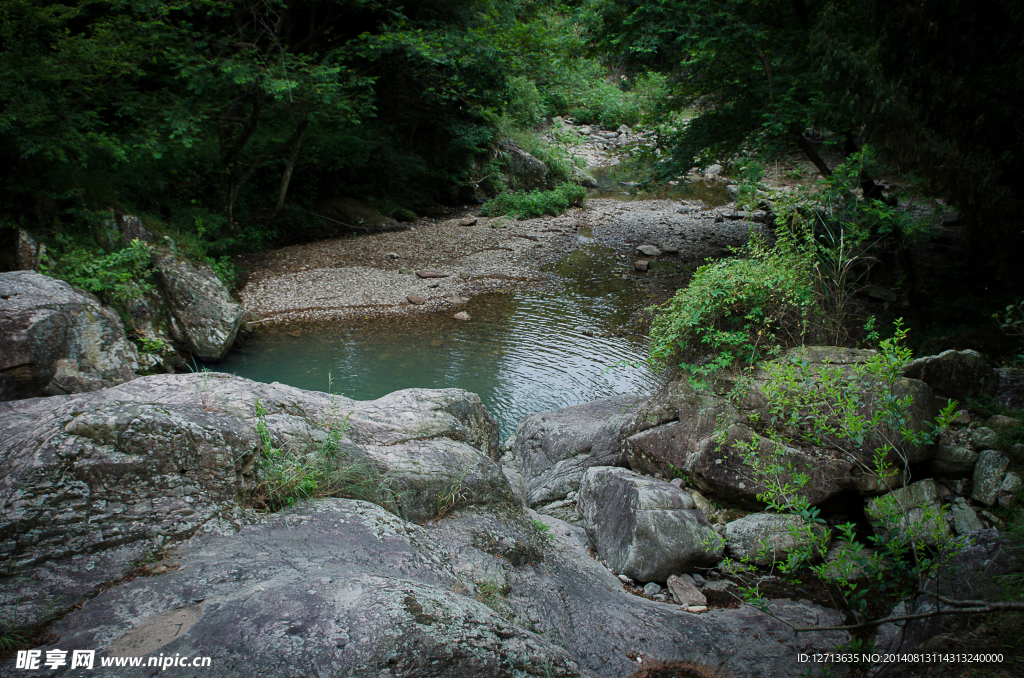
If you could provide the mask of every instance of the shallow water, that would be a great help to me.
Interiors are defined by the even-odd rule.
[[[609,198],[626,201],[660,199],[687,200],[700,200],[710,207],[716,207],[729,203],[732,199],[724,184],[717,182],[709,186],[700,181],[691,183],[681,182],[674,186],[664,184],[652,187],[644,191],[638,191],[636,184],[642,177],[619,166],[588,168],[587,172],[597,180],[597,187],[587,191],[590,198]]]
[[[290,325],[260,331],[221,363],[208,367],[263,382],[277,381],[305,389],[332,392],[360,400],[377,398],[398,389],[459,387],[479,394],[490,412],[499,420],[502,438],[511,434],[522,417],[611,395],[646,393],[658,383],[658,377],[644,365],[615,367],[616,363],[642,363],[646,355],[646,338],[630,320],[643,301],[633,276],[616,258],[613,250],[594,243],[584,231],[578,248],[547,269],[556,274],[556,282],[545,292],[494,293],[477,296],[463,307],[473,317],[469,323],[452,319],[453,311],[422,316],[382,319],[357,325],[347,322]]]

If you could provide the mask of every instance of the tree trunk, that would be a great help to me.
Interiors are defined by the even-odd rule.
[[[272,152],[261,155],[249,162],[242,174],[236,177],[234,171],[229,175],[228,182],[226,212],[231,220],[233,216],[233,208],[242,188],[255,173],[265,162],[282,154],[285,150],[292,148],[296,156],[301,139],[308,124],[308,116],[303,116],[290,138]],[[230,233],[238,234],[240,229],[235,228],[233,220],[229,222]],[[286,192],[288,185],[283,185],[282,190]],[[290,183],[290,169],[287,176]]]
[[[294,141],[281,179],[278,197],[275,209],[275,216],[283,207],[295,165],[298,157],[303,135],[305,130],[308,125],[308,117],[304,117],[300,122],[296,131],[297,136],[293,135]]]
[[[794,130],[792,132],[795,141],[800,149],[804,152],[806,156],[815,166],[823,177],[827,178],[831,176],[832,172],[825,162],[816,151],[811,144],[803,135],[802,131]]]

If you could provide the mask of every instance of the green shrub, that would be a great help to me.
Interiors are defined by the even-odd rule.
[[[517,76],[509,79],[509,88],[510,92],[509,101],[506,111],[511,120],[519,127],[527,129],[531,128],[538,124],[543,118],[543,111],[541,97],[534,83],[524,77]]]
[[[963,543],[949,537],[942,510],[908,505],[904,494],[891,493],[876,500],[870,512],[877,524],[875,534],[866,538],[872,549],[862,549],[854,522],[828,527],[817,508],[812,507],[803,491],[810,478],[794,472],[786,448],[795,444],[816,447],[827,441],[866,474],[887,480],[899,476],[892,486],[904,486],[911,481],[909,448],[933,440],[951,422],[957,404],[951,401],[925,431],[913,428],[905,415],[913,400],[913,395],[897,396],[898,386],[912,351],[905,347],[906,330],[897,324],[894,338],[882,341],[878,352],[861,365],[815,368],[798,359],[772,361],[765,366],[769,378],[764,390],[770,415],[763,421],[752,422],[761,432],[741,446],[740,454],[753,473],[751,480],[767,489],[757,497],[772,510],[801,517],[788,530],[799,547],[771,565],[775,572],[794,577],[802,570],[811,574],[839,605],[852,624],[874,625],[873,618],[884,617],[901,600],[914,611],[921,596],[928,596],[919,583],[939,576]],[[824,558],[832,537],[842,546],[835,561],[814,565]],[[764,609],[765,602],[753,585],[747,592],[747,600]],[[873,404],[870,413],[863,408],[868,401]]]
[[[563,213],[572,206],[582,206],[586,198],[586,189],[573,183],[565,183],[555,189],[545,191],[535,190],[531,192],[517,192],[500,194],[483,205],[482,212],[485,216],[494,216],[507,215],[522,219],[539,217],[545,215],[557,216]]]
[[[647,74],[634,80],[622,78],[616,83],[608,81],[605,71],[596,60],[581,60],[547,88],[545,102],[548,114],[572,117],[577,123],[596,124],[613,129],[623,124],[636,125],[646,111],[653,109],[653,102],[666,94],[664,75]]]
[[[650,330],[650,356],[657,363],[680,367],[695,377],[705,377],[736,364],[750,365],[787,347],[801,344],[811,327],[810,321],[815,311],[815,295],[811,277],[813,250],[806,237],[796,238],[781,237],[772,248],[753,235],[747,245],[738,251],[736,257],[713,262],[698,268],[687,288],[680,289],[664,306],[655,309],[656,315]]]
[[[65,281],[74,286],[95,294],[105,303],[120,309],[128,301],[138,297],[141,293],[154,289],[153,273],[149,246],[136,239],[128,247],[109,253],[104,253],[96,247],[89,247],[58,236],[57,245],[53,250],[54,260],[42,262],[41,269],[43,273]]]

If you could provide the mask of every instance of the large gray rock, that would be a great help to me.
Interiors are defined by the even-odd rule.
[[[231,299],[227,289],[210,268],[196,268],[193,264],[170,253],[154,253],[153,262],[157,277],[170,310],[171,331],[174,339],[200,360],[219,361],[224,357],[235,341],[243,320],[243,308]]]
[[[499,146],[507,161],[511,188],[522,190],[540,189],[546,187],[547,166],[540,160],[521,148],[512,139],[505,139],[500,142]]]
[[[685,380],[674,382],[641,406],[627,430],[626,455],[631,468],[648,474],[685,472],[701,491],[752,507],[761,505],[757,497],[766,490],[763,480],[766,468],[777,464],[789,481],[805,475],[809,482],[800,490],[814,506],[852,490],[869,497],[891,489],[892,481],[874,476],[874,451],[894,439],[902,438],[894,425],[881,424],[876,432],[859,440],[824,434],[801,440],[781,438],[781,448],[764,435],[764,425],[775,417],[770,408],[769,392],[773,379],[767,366],[750,373],[727,373],[720,375],[713,390],[695,390]],[[807,381],[827,370],[839,370],[843,379],[860,379],[864,382],[857,414],[870,421],[887,394],[859,371],[875,352],[833,347],[805,347],[788,351],[779,362],[796,364]],[[900,378],[893,385],[893,396],[909,399],[909,406],[899,412],[904,425],[914,432],[926,431],[937,412],[931,390],[922,381]],[[923,443],[905,445],[900,454],[892,453],[887,460],[896,467],[925,462],[934,454],[933,446]],[[750,459],[752,448],[759,460]]]
[[[471,504],[510,505],[516,501],[496,461],[497,425],[475,395],[457,389],[396,391],[375,401],[361,402],[276,384],[266,385],[219,373],[148,376],[106,391],[0,404],[0,556],[11,566],[1,574],[8,595],[0,603],[0,615],[9,614],[15,605],[26,624],[61,611],[109,582],[130,573],[146,553],[190,536],[205,525],[241,525],[254,516],[238,506],[268,479],[256,405],[264,409],[265,434],[272,446],[344,471],[362,470],[352,491],[365,492],[367,483],[380,481],[378,499],[409,520],[424,521]],[[332,446],[330,428],[342,426]]]
[[[903,372],[906,377],[923,381],[928,384],[937,395],[954,399],[963,404],[970,398],[995,394],[999,381],[997,374],[987,363],[981,354],[972,350],[947,350],[935,356],[929,356],[916,359],[907,364]]]
[[[120,320],[114,312],[104,307],[93,298],[77,292],[67,283],[30,271],[0,272],[0,401],[96,390],[133,379],[138,368],[137,350],[126,338]]]
[[[1024,409],[1024,369],[1016,368],[1001,368],[997,370],[998,384],[995,397],[999,405],[1005,408],[1013,410]]]
[[[589,467],[624,465],[625,459],[622,448],[623,430],[635,416],[635,410],[642,398],[631,396],[615,396],[575,406],[530,415],[520,423],[512,439],[507,444],[502,463],[527,505],[533,506],[565,499],[568,494],[578,491],[584,474]]]
[[[759,498],[770,491],[769,476],[782,485],[789,485],[813,505],[821,504],[854,487],[858,475],[854,464],[835,451],[825,448],[803,450],[798,448],[778,444],[757,434],[744,424],[734,424],[727,429],[723,437],[710,437],[702,441],[697,451],[690,456],[686,468],[694,482],[702,489],[724,499],[750,507],[759,507],[763,505]],[[758,460],[752,463],[746,446],[752,442],[756,451],[753,456]]]
[[[973,508],[970,505],[963,497],[957,497],[951,506],[950,511],[953,521],[954,530],[958,536],[965,536],[984,529],[984,527]]]
[[[46,251],[45,245],[39,243],[29,234],[26,231],[18,229],[17,238],[15,264],[18,270],[34,271],[38,269],[40,262]]]
[[[880,532],[896,532],[904,536],[912,537],[917,541],[932,545],[945,541],[949,534],[949,526],[944,517],[939,485],[932,479],[925,479],[896,490],[889,494],[869,501],[865,508],[865,512],[869,520]]]
[[[592,467],[585,474],[579,496],[579,508],[584,527],[600,557],[616,572],[642,582],[665,582],[670,575],[713,564],[721,557],[722,548],[721,541],[693,500],[685,491],[669,483],[616,467]]]
[[[1018,499],[1022,490],[1024,490],[1024,484],[1019,476],[1013,472],[1008,472],[1005,476],[997,491],[997,500],[1000,507],[1006,509],[1013,509],[1018,503]]]
[[[800,516],[763,513],[755,513],[725,524],[726,552],[732,558],[759,565],[767,565],[780,560],[785,560],[789,553],[802,546],[808,545],[808,534],[812,534],[819,538],[824,534],[824,528],[820,526],[808,526]]]
[[[216,675],[228,678],[314,676],[390,676],[457,678],[464,676],[577,676],[619,678],[636,670],[636,655],[683,661],[737,675],[788,675],[798,652],[828,651],[848,639],[847,633],[795,634],[781,622],[748,606],[696,615],[628,593],[611,573],[589,556],[583,531],[552,519],[545,538],[523,512],[489,512],[476,507],[421,528],[403,521],[370,504],[349,500],[327,500],[296,507],[233,533],[203,532],[166,555],[167,573],[135,579],[103,592],[54,626],[61,650],[96,649],[101,657],[128,650],[138,654],[214,657]],[[841,615],[807,603],[771,601],[771,612],[794,625],[839,623]],[[151,675],[152,668],[96,669],[96,675],[133,678]],[[167,675],[193,675],[169,669]]]

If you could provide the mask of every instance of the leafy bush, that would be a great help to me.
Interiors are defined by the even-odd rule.
[[[586,189],[573,183],[565,183],[555,189],[546,191],[535,190],[531,192],[517,192],[500,194],[483,205],[482,212],[485,216],[494,216],[507,215],[522,219],[539,217],[545,215],[557,216],[563,213],[572,206],[582,206],[586,198]]]
[[[687,288],[680,289],[671,300],[657,310],[651,327],[649,354],[654,361],[663,365],[677,365],[695,377],[705,377],[736,364],[752,365],[782,348],[800,344],[808,333],[815,308],[814,290],[811,282],[812,248],[806,236],[800,238],[782,237],[771,248],[755,236],[732,258],[713,262],[698,268]]]
[[[571,117],[578,123],[595,124],[614,129],[623,124],[636,125],[646,111],[653,109],[653,102],[666,94],[666,78],[657,74],[646,74],[633,81],[623,77],[617,83],[608,81],[605,71],[597,60],[581,60],[565,71],[557,81],[551,83],[546,92],[546,105],[549,114]]]
[[[150,247],[137,239],[125,248],[105,254],[95,248],[74,243],[68,239],[58,237],[58,244],[54,251],[56,261],[42,261],[41,270],[46,274],[63,280],[75,286],[97,295],[104,302],[117,308],[146,291],[154,289]]]
[[[908,447],[931,441],[951,421],[957,404],[951,401],[928,431],[913,430],[905,415],[914,397],[897,395],[897,387],[912,352],[904,346],[906,331],[897,323],[895,337],[881,342],[880,351],[861,365],[845,369],[841,366],[816,369],[801,361],[772,361],[765,367],[770,378],[764,390],[770,414],[766,421],[751,422],[760,429],[760,435],[742,446],[741,454],[755,476],[752,480],[767,489],[757,497],[775,511],[801,517],[791,523],[790,534],[800,546],[772,566],[778,573],[795,577],[802,568],[815,576],[848,616],[849,629],[875,626],[879,617],[899,618],[889,610],[904,601],[909,612],[917,609],[920,596],[932,596],[920,584],[939,576],[962,544],[951,538],[941,510],[907,505],[905,494],[893,493],[876,499],[871,512],[878,529],[868,539],[871,551],[858,542],[855,523],[838,524],[831,530],[801,492],[809,480],[788,468],[785,447],[794,441],[816,447],[826,439],[865,472],[899,487],[910,482]],[[841,548],[835,560],[821,564],[834,533]],[[746,598],[764,610],[766,603],[752,586]],[[873,403],[869,413],[863,409],[865,402]],[[969,604],[984,607],[985,603],[972,600]]]

